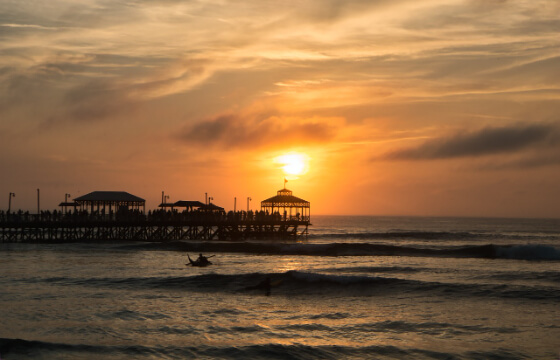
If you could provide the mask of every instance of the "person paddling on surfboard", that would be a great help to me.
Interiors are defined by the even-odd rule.
[[[265,290],[265,295],[268,296],[270,295],[271,287],[271,279],[270,277],[266,277],[265,279],[258,284],[254,286],[250,286],[245,288],[245,290]]]
[[[202,253],[200,253],[198,259],[196,261],[201,264],[208,264],[209,262],[208,258],[202,255]]]
[[[214,255],[207,257],[206,257],[201,254],[199,254],[199,257],[194,261],[192,260],[188,254],[187,255],[189,261],[190,262],[184,265],[190,266],[188,265],[200,267],[205,267],[212,264],[208,259],[216,255]]]

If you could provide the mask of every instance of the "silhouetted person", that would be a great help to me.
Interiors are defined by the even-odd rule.
[[[208,258],[202,255],[202,253],[200,253],[198,258],[199,259],[195,260],[201,264],[208,264],[209,262]]]
[[[266,277],[265,279],[258,284],[254,286],[246,287],[245,290],[265,290],[266,297],[267,296],[269,296],[271,291],[271,281],[270,277]]]

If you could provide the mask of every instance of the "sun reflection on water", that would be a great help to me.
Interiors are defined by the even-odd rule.
[[[278,272],[282,273],[290,271],[298,270],[302,270],[304,268],[305,264],[299,259],[287,257],[285,257],[278,259],[276,263],[275,270]]]

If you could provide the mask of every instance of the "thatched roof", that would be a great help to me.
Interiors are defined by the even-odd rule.
[[[224,208],[222,207],[220,207],[212,203],[210,203],[207,205],[202,204],[204,205],[200,208],[203,210],[208,211],[224,211]]]
[[[62,202],[57,206],[64,207],[75,207],[79,206],[79,203],[75,202]]]
[[[119,191],[95,191],[90,193],[74,199],[74,201],[79,202],[127,202],[142,203],[146,201],[141,198],[131,194],[127,192]]]
[[[166,207],[167,208],[170,208],[168,207],[172,208],[176,206],[172,203],[162,203],[158,205],[158,207],[162,208]]]
[[[185,201],[181,200],[176,202],[172,205],[175,207],[180,207],[195,208],[200,208],[205,206],[205,204],[199,201]]]

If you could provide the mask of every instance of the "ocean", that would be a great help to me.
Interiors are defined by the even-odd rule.
[[[440,359],[560,359],[560,220],[341,216],[313,216],[308,238],[296,242],[260,241],[232,242],[167,242],[163,243],[101,242],[50,244],[0,244],[0,359]],[[214,265],[204,268],[186,266],[188,253],[193,259],[200,253],[210,256]],[[270,292],[258,285],[267,279],[271,282]]]

